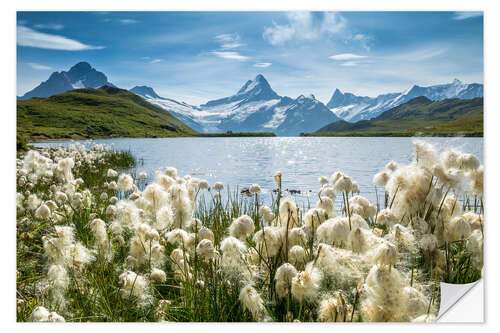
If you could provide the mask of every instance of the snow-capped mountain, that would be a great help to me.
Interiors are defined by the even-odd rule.
[[[197,107],[158,96],[150,87],[134,87],[131,91],[141,96],[151,103],[159,106],[165,109],[192,128],[201,132],[225,132],[230,130],[236,132],[244,132],[271,131],[283,136],[293,136],[298,135],[302,132],[308,132],[316,130],[325,124],[339,120],[338,117],[312,95],[307,97],[302,95],[295,99],[279,96],[271,87],[265,78],[261,75],[257,75],[255,79],[247,81],[235,95],[210,101]]]
[[[199,132],[247,132],[270,131],[282,136],[296,136],[303,132],[313,132],[326,125],[341,119],[351,122],[375,118],[383,112],[419,96],[424,96],[432,100],[440,100],[448,98],[470,99],[483,96],[483,85],[475,83],[467,84],[455,79],[452,83],[425,87],[415,85],[403,92],[384,94],[374,97],[358,96],[351,93],[343,93],[337,88],[326,106],[312,95],[306,96],[302,95],[295,99],[277,94],[263,76],[259,74],[252,80],[248,80],[234,95],[210,101],[199,106],[195,106],[158,95],[150,86],[137,86],[129,90],[148,101],[166,110],[190,127]],[[88,62],[80,62],[67,71],[55,72],[45,81],[18,99],[28,99],[34,97],[47,97],[78,88],[96,88],[106,85],[115,87],[108,80],[105,74],[96,70]]]
[[[455,78],[451,83],[424,87],[414,85],[405,91],[400,93],[392,93],[380,95],[374,98],[362,96],[357,96],[351,93],[343,93],[337,88],[326,106],[339,117],[346,121],[353,122],[375,118],[382,113],[394,107],[404,103],[416,97],[424,96],[432,100],[440,100],[452,98],[469,99],[483,96],[483,85],[476,83],[466,84]]]
[[[18,99],[27,99],[35,97],[47,97],[74,89],[83,88],[98,88],[105,85],[111,86],[115,86],[109,82],[105,74],[96,70],[87,62],[81,62],[71,67],[69,71],[53,72],[47,81],[43,82],[32,90],[23,95]]]
[[[179,102],[172,99],[161,97],[150,87],[144,86],[137,86],[129,90],[132,92],[142,97],[149,102],[162,108],[170,112],[174,116],[196,131],[200,132],[204,132],[204,128],[202,120],[200,116],[197,112],[199,108],[183,102]]]

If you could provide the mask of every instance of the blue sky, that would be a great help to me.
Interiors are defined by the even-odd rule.
[[[151,85],[160,95],[198,105],[212,99],[232,95],[247,81],[261,72],[278,94],[296,97],[301,94],[313,94],[326,104],[336,87],[342,91],[371,96],[383,93],[403,91],[414,84],[427,85],[451,82],[455,77],[465,82],[483,82],[483,17],[481,12],[17,12],[17,95],[22,95],[46,79],[54,71],[67,70],[78,61],[87,61],[95,68],[108,76],[109,81],[120,87],[129,89],[136,85]]]

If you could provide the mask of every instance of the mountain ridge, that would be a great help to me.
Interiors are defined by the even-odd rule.
[[[258,74],[253,80],[247,80],[234,95],[207,101],[206,103],[196,106],[161,96],[155,92],[153,88],[145,85],[132,87],[129,91],[143,98],[150,103],[163,109],[196,131],[203,133],[225,132],[230,131],[253,132],[272,131],[281,136],[296,136],[303,132],[314,132],[330,123],[342,120],[350,122],[373,119],[391,108],[405,103],[415,97],[425,96],[431,100],[439,100],[456,97],[464,99],[483,95],[483,85],[475,83],[467,84],[455,79],[451,83],[424,87],[413,85],[403,92],[383,94],[374,97],[360,96],[347,92],[343,93],[337,87],[326,105],[316,99],[314,95],[301,95],[296,98],[281,96],[273,90],[270,84],[262,74]],[[79,62],[67,71],[55,72],[50,75],[49,79],[17,99],[22,100],[40,96],[49,96],[78,88],[98,88],[98,86],[115,86],[108,81],[105,74],[96,70],[88,62]]]
[[[312,131],[327,123],[339,120],[324,104],[316,99],[312,94],[308,97],[301,95],[295,99],[285,96],[281,96],[276,93],[262,74],[258,74],[253,80],[246,81],[240,89],[233,95],[209,101],[197,107],[159,96],[155,99],[144,92],[148,91],[152,94],[150,90],[132,88],[138,93],[152,103],[164,108],[194,129],[203,133],[232,131],[249,132],[260,132],[271,131],[282,136],[295,136],[306,131]]]
[[[349,92],[343,93],[337,88],[332,95],[328,103],[326,104],[329,109],[342,119],[349,122],[355,122],[361,120],[367,120],[375,118],[382,113],[393,107],[397,106],[419,96],[424,96],[432,100],[437,101],[452,98],[469,99],[483,96],[483,85],[476,83],[465,83],[455,78],[451,83],[423,87],[418,85],[413,85],[406,90],[400,93],[393,93],[381,94],[375,97],[362,96],[358,96]]]
[[[483,131],[482,121],[483,115],[483,98],[481,97],[470,99],[460,99],[456,98],[439,101],[434,101],[424,96],[420,96],[414,98],[407,102],[399,105],[384,112],[377,117],[370,120],[361,120],[355,123],[349,122],[343,120],[329,124],[321,128],[310,135],[360,135],[364,133],[369,133],[373,135],[391,135],[394,133],[413,133],[430,131],[438,129],[445,132],[452,124],[454,129],[465,134],[477,136],[482,135]],[[469,120],[471,124],[465,124]]]
[[[87,62],[82,61],[74,65],[67,71],[53,72],[46,81],[41,82],[38,86],[29,91],[17,99],[24,100],[36,97],[48,97],[68,91],[80,88],[98,88],[102,86],[109,86],[114,87],[114,85],[108,81],[107,76],[103,73],[98,71]]]

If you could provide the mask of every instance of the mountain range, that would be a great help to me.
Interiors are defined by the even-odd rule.
[[[294,99],[286,96],[280,96],[273,90],[264,76],[259,74],[252,80],[248,80],[234,95],[210,101],[199,106],[193,106],[170,99],[161,97],[150,87],[140,86],[135,87],[130,90],[144,98],[149,102],[165,109],[194,129],[200,132],[224,132],[228,131],[243,132],[261,132],[270,131],[282,136],[296,136],[303,132],[313,131],[325,124],[341,120],[313,95],[306,96],[302,95]]]
[[[310,135],[315,136],[358,136],[362,135],[373,136],[381,135],[386,136],[392,135],[399,136],[412,136],[418,134],[447,135],[483,136],[483,98],[463,99],[454,98],[434,101],[424,96],[419,96],[386,111],[376,117],[369,120],[363,120],[353,123],[342,120],[326,125]]]
[[[204,104],[196,106],[158,95],[153,88],[146,86],[137,86],[129,90],[151,103],[169,112],[175,117],[196,131],[203,133],[228,132],[272,132],[282,136],[295,136],[305,132],[314,132],[328,124],[339,121],[353,122],[375,118],[384,112],[399,105],[403,104],[418,96],[424,96],[434,101],[450,98],[468,99],[483,96],[483,85],[475,83],[467,84],[457,80],[447,84],[424,87],[415,85],[403,92],[384,94],[374,97],[358,96],[351,93],[342,93],[339,89],[335,90],[329,102],[325,105],[313,95],[301,95],[296,98],[277,95],[263,75],[259,74],[252,80],[248,80],[234,95],[209,101]],[[18,99],[29,99],[33,97],[47,97],[78,88],[97,88],[103,86],[114,86],[107,78],[105,74],[93,68],[86,62],[79,62],[68,71],[55,72],[44,82]]]
[[[424,96],[431,100],[436,101],[453,98],[466,99],[470,99],[483,96],[483,85],[478,83],[466,84],[455,78],[451,83],[424,87],[414,85],[405,91],[400,93],[394,93],[382,94],[376,97],[357,96],[351,93],[343,93],[338,89],[335,90],[330,100],[326,106],[340,118],[349,122],[355,122],[361,120],[369,120],[396,106],[403,104],[416,97]]]

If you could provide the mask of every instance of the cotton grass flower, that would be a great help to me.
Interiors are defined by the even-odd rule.
[[[328,184],[329,182],[327,177],[323,176],[322,176],[318,178],[319,183],[322,185]]]
[[[240,278],[248,279],[250,278],[248,270],[244,261],[244,254],[246,251],[246,245],[235,237],[229,236],[222,240],[220,247],[220,249],[222,252],[222,258],[220,266],[226,275],[232,278],[242,279]]]
[[[390,178],[390,173],[384,170],[382,171],[381,171],[374,176],[373,181],[374,184],[381,187],[385,187],[388,182]]]
[[[366,219],[373,217],[376,213],[376,208],[371,204],[369,200],[361,196],[357,195],[349,199],[349,205],[350,213],[353,214],[357,214],[361,216]]]
[[[322,224],[318,227],[317,232],[318,240],[325,243],[330,244],[336,244],[339,246],[347,243],[349,232],[350,232],[349,225],[347,218],[339,217],[335,217],[337,218],[327,220]]]
[[[316,204],[316,208],[323,209],[328,217],[328,218],[332,218],[336,215],[334,206],[334,202],[330,197],[326,196],[321,196],[317,203]]]
[[[320,285],[321,275],[320,271],[316,268],[312,266],[308,266],[305,271],[300,272],[292,279],[291,290],[292,296],[300,302],[308,301],[312,301],[316,296]]]
[[[480,270],[483,266],[483,253],[484,243],[483,236],[480,230],[474,230],[471,234],[467,240],[467,248],[468,252],[472,254],[472,262],[475,268]]]
[[[35,210],[35,217],[39,219],[46,219],[50,218],[51,214],[51,210],[50,209],[47,205],[43,204]]]
[[[272,321],[264,305],[264,301],[257,291],[251,285],[247,285],[241,289],[240,293],[239,298],[244,308],[249,311],[252,315],[253,319],[257,321]]]
[[[403,296],[406,300],[405,320],[408,321],[420,316],[426,313],[429,305],[429,300],[420,291],[415,288],[410,286],[406,286],[403,290]]]
[[[318,320],[322,322],[344,322],[347,320],[347,316],[351,311],[352,306],[348,305],[342,293],[338,292],[335,296],[331,296],[326,298],[321,301],[318,311]]]
[[[290,263],[297,267],[298,267],[305,264],[306,260],[306,253],[303,247],[299,245],[295,245],[290,248],[290,249],[288,253],[288,259]]]
[[[215,190],[219,192],[223,190],[224,188],[224,187],[223,183],[219,182],[216,182],[213,187],[214,189]]]
[[[204,239],[210,240],[210,241],[214,242],[214,234],[212,230],[204,226],[200,228],[197,233],[198,238],[200,241]]]
[[[298,212],[298,208],[295,202],[290,198],[286,198],[281,201],[279,209],[279,219],[280,225],[286,227],[290,229],[294,227],[299,226]]]
[[[475,156],[471,154],[461,154],[459,157],[458,161],[459,167],[461,170],[468,171],[472,171],[477,169],[480,165],[480,163],[476,156]]]
[[[252,184],[249,189],[249,192],[252,194],[257,194],[261,192],[261,189],[259,185],[257,184]]]
[[[335,191],[340,192],[348,193],[352,191],[352,186],[353,184],[351,178],[343,174],[341,174],[335,182],[333,187]]]
[[[66,307],[66,296],[65,298],[66,291],[69,285],[69,277],[66,269],[61,265],[50,265],[47,275],[47,279],[49,283],[51,291],[51,298],[53,303],[61,307]]]
[[[202,258],[206,260],[209,259],[215,258],[218,253],[215,249],[212,240],[208,239],[202,239],[198,244],[196,248],[196,253]]]
[[[361,303],[361,315],[364,321],[377,322],[396,322],[404,320],[406,305],[403,290],[405,285],[402,277],[398,270],[393,268],[392,270],[385,266],[374,265],[367,276],[364,288],[364,297]]]
[[[175,179],[178,177],[178,170],[176,168],[172,167],[168,167],[165,172],[166,175]]]
[[[393,226],[399,222],[399,220],[389,208],[385,208],[378,213],[376,219],[377,224],[384,226],[390,229]]]
[[[481,166],[469,173],[469,177],[471,181],[470,185],[470,189],[471,193],[472,194],[479,197],[483,197],[484,189],[484,170],[483,166]]]
[[[30,321],[35,322],[65,322],[65,319],[61,316],[55,312],[49,312],[45,307],[41,306],[37,306],[31,315],[30,320]]]
[[[128,174],[121,174],[118,179],[117,185],[119,189],[123,190],[124,191],[129,191],[133,189],[134,182],[132,177]]]
[[[114,178],[118,176],[118,174],[115,170],[111,169],[108,169],[107,172],[107,177],[112,178]]]
[[[325,210],[320,208],[310,208],[304,216],[304,226],[316,229],[320,225],[326,220],[328,215],[327,214]]]
[[[162,270],[157,268],[153,268],[150,275],[152,281],[156,283],[164,283],[166,280],[166,273]]]
[[[279,267],[276,271],[275,278],[276,283],[275,284],[276,291],[278,296],[282,298],[287,296],[290,290],[290,286],[293,278],[297,275],[297,271],[294,266],[288,263],[285,263]]]
[[[91,230],[98,246],[104,253],[107,258],[110,258],[111,252],[111,248],[110,246],[108,234],[106,229],[106,225],[104,221],[100,219],[94,219],[90,224]]]
[[[421,140],[414,140],[413,144],[415,152],[415,158],[417,165],[421,166],[425,168],[430,168],[437,163],[439,158],[438,153],[435,146],[428,142]]]
[[[384,242],[378,246],[375,250],[373,256],[373,262],[379,265],[385,265],[389,267],[390,270],[393,265],[395,265],[398,257],[398,252],[396,246],[389,242]]]
[[[135,296],[138,300],[138,306],[143,307],[147,305],[151,297],[149,293],[149,285],[147,280],[143,276],[139,275],[132,271],[124,271],[119,277],[120,282],[122,287],[121,292],[121,296],[124,298],[128,298],[131,296]]]
[[[269,222],[273,221],[275,216],[271,209],[266,205],[262,205],[259,209],[259,214],[263,216],[265,221],[269,223]]]
[[[336,197],[336,194],[334,189],[331,185],[327,184],[320,189],[320,193],[318,195],[320,198],[321,199],[326,196],[327,197],[331,199],[333,201],[335,201]]]
[[[389,231],[385,238],[385,239],[398,246],[398,249],[405,250],[414,253],[416,252],[418,246],[418,242],[416,238],[412,229],[404,226],[400,224],[395,224]],[[425,235],[421,237],[425,237],[430,235]]]
[[[253,235],[253,240],[256,244],[256,247],[259,252],[265,258],[274,257],[279,253],[280,249],[283,245],[283,236],[282,229],[278,227],[265,227],[260,230]]]
[[[274,175],[274,180],[278,186],[280,188],[281,188],[282,182],[282,172],[280,171],[276,171]]]
[[[230,235],[239,239],[242,240],[246,239],[255,229],[255,227],[254,222],[250,216],[246,215],[242,215],[236,219],[232,222],[229,228],[229,231]]]
[[[468,222],[464,218],[459,216],[454,218],[448,223],[445,226],[445,232],[444,234],[445,238],[448,242],[452,242],[465,239],[471,234],[471,228]]]
[[[300,228],[296,227],[297,228],[293,228],[288,231],[288,247],[291,247],[297,245],[302,245],[306,244],[307,240],[307,236],[305,230],[304,232],[304,228]]]
[[[484,222],[482,216],[473,212],[468,212],[462,215],[462,216],[469,224],[471,228],[471,231],[478,230],[482,230],[483,228],[483,224]]]

